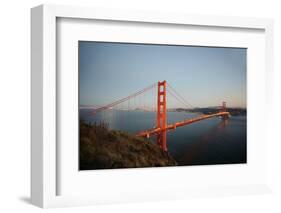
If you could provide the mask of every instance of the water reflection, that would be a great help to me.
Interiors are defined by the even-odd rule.
[[[246,163],[246,116],[234,116],[227,120],[223,120],[220,118],[212,118],[178,128],[167,133],[167,138],[168,150],[175,160],[181,165],[197,165],[231,163]],[[80,118],[88,122],[95,122],[99,123],[101,121],[108,123],[110,128],[126,131],[134,134],[139,131],[153,127],[153,122],[156,118],[155,112],[131,111],[108,112],[97,114],[94,116],[87,110],[80,110]],[[170,123],[184,119],[199,116],[195,113],[177,112],[168,112],[168,123]],[[155,136],[150,139],[155,141]]]
[[[195,160],[201,157],[199,156],[205,153],[207,156],[208,152],[208,146],[207,146],[213,138],[215,138],[217,134],[224,131],[228,123],[228,120],[221,120],[221,122],[215,126],[210,129],[199,138],[196,142],[191,144],[186,151],[186,152],[182,157],[178,159],[179,163],[184,165],[185,164],[192,164]]]

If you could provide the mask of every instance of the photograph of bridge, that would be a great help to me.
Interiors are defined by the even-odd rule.
[[[168,45],[83,41],[79,41],[79,170],[156,167],[227,164],[247,163],[247,119],[246,98],[247,49],[243,48],[191,46],[179,45]]]

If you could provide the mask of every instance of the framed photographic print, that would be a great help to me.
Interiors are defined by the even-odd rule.
[[[32,180],[31,197],[34,204],[43,207],[82,205],[99,203],[132,202],[147,200],[161,200],[182,198],[186,197],[261,193],[270,192],[270,172],[266,150],[270,143],[267,128],[271,128],[270,115],[272,83],[272,36],[273,24],[271,19],[264,19],[206,16],[198,16],[182,14],[166,14],[135,11],[107,10],[62,6],[43,5],[32,9],[32,163]]]
[[[181,45],[168,45],[104,42],[78,41],[79,53],[79,170],[152,167],[222,164],[247,163],[246,106],[246,48],[189,46]],[[187,100],[188,93],[195,101]],[[220,99],[224,100],[220,106]],[[142,88],[139,92],[136,88]],[[130,94],[125,94],[135,90]]]

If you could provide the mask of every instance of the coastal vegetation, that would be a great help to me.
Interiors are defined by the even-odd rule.
[[[80,148],[79,157],[79,164],[80,170],[105,169],[125,168],[148,167],[176,166],[177,163],[168,152],[162,151],[157,145],[150,141],[130,134],[126,132],[114,130],[110,130],[105,123],[93,124],[80,121],[80,140],[79,144]]]

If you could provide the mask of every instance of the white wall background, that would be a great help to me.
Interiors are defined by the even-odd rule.
[[[0,75],[0,91],[1,97],[0,112],[1,126],[0,131],[1,135],[0,146],[0,212],[36,212],[41,210],[29,204],[30,172],[30,69],[30,8],[43,3],[49,3],[104,7],[175,12],[181,12],[195,14],[207,14],[256,17],[267,17],[275,19],[275,99],[275,116],[274,121],[276,125],[272,139],[272,167],[274,171],[274,193],[269,195],[231,197],[204,199],[195,199],[179,201],[114,205],[48,210],[54,212],[66,211],[73,212],[79,211],[88,212],[183,212],[241,212],[281,212],[281,154],[281,141],[278,131],[281,127],[277,120],[281,118],[281,73],[281,63],[279,59],[281,55],[281,2],[277,0],[200,0],[174,0],[170,1],[158,0],[140,0],[136,1],[122,0],[81,0],[77,2],[73,0],[40,1],[36,0],[7,0],[1,2],[0,13],[0,24],[1,28],[0,37],[0,62],[1,66]]]

